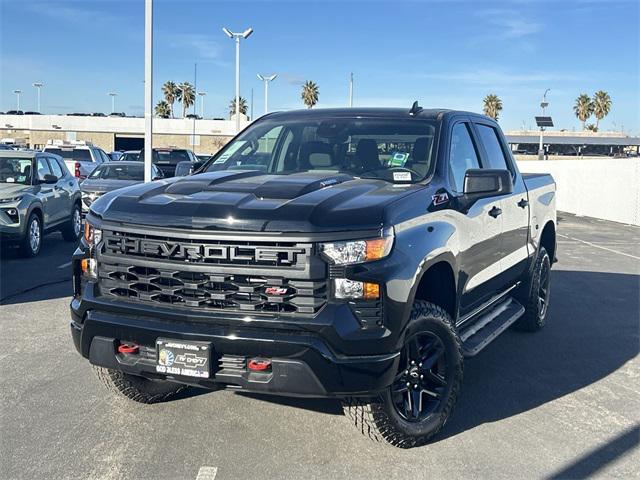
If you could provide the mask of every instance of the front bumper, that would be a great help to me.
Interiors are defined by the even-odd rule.
[[[149,378],[160,378],[212,388],[220,384],[249,391],[297,396],[327,396],[372,395],[385,389],[392,381],[398,366],[399,354],[394,352],[374,355],[346,355],[338,353],[317,333],[274,328],[266,329],[240,325],[233,321],[217,323],[178,319],[167,319],[151,310],[144,315],[131,311],[127,314],[119,313],[87,292],[83,297],[75,297],[71,304],[71,332],[76,350],[93,364]],[[155,355],[155,341],[159,337],[193,341],[203,341],[211,343],[213,351],[211,378],[206,380],[167,376],[156,373],[154,356],[133,356],[116,353],[119,342],[134,342],[145,347],[146,352]],[[270,358],[272,362],[271,373],[258,373],[224,369],[224,356]]]
[[[18,241],[24,238],[25,233],[24,229],[26,221],[27,209],[21,207],[17,204],[2,204],[0,207],[0,239],[8,241]],[[6,213],[10,209],[14,209],[18,212],[17,221]]]

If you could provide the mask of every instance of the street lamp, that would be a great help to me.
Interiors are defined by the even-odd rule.
[[[112,103],[111,113],[114,113],[115,111],[115,98],[118,94],[115,92],[110,92],[107,94],[111,97]]]
[[[236,89],[235,96],[236,128],[236,132],[239,132],[240,128],[240,57],[240,39],[242,38],[246,39],[253,33],[253,29],[249,28],[241,33],[232,32],[224,26],[223,31],[230,39],[235,39],[236,47]]]
[[[21,90],[17,89],[12,92],[15,94],[16,94],[17,100],[17,111],[20,111],[20,95],[22,92]]]
[[[264,82],[264,114],[266,115],[268,112],[268,86],[269,82],[270,82],[277,78],[277,74],[274,74],[270,76],[265,76],[258,74],[257,76],[260,80]]]
[[[198,94],[201,98],[201,117],[204,118],[204,98],[207,94],[208,93],[204,92],[200,91],[202,92],[198,92]]]
[[[545,115],[545,110],[549,104],[546,98],[547,94],[551,89],[546,89],[544,93],[540,104],[542,111],[542,115],[536,118],[536,123],[540,130],[538,157],[539,160],[544,160],[545,156],[543,141],[543,133],[545,127],[553,127],[553,123],[552,118]]]
[[[44,85],[44,83],[40,82],[34,82],[33,85],[37,90],[37,112],[41,114],[41,89]]]

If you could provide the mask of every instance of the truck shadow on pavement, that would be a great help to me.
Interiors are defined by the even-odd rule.
[[[452,417],[434,442],[454,436],[486,423],[499,421],[535,408],[595,383],[612,373],[638,354],[638,313],[640,276],[621,274],[554,270],[552,278],[552,294],[549,314],[545,328],[539,332],[531,334],[509,330],[477,356],[466,361],[463,387]],[[331,399],[317,399],[291,398],[243,393],[255,399],[335,415],[343,414],[339,402]]]

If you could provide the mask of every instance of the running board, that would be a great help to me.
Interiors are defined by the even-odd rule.
[[[464,357],[471,357],[477,354],[488,345],[513,323],[521,317],[525,310],[523,306],[513,298],[508,298],[493,307],[486,313],[479,316],[477,320],[467,327],[461,330],[459,335],[462,342],[462,349]]]

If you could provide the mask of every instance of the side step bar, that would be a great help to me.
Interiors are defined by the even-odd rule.
[[[471,357],[477,354],[488,345],[513,323],[522,316],[525,310],[523,306],[513,298],[507,298],[494,306],[488,311],[482,314],[471,324],[460,331],[460,338],[462,342],[462,349],[465,357]]]

